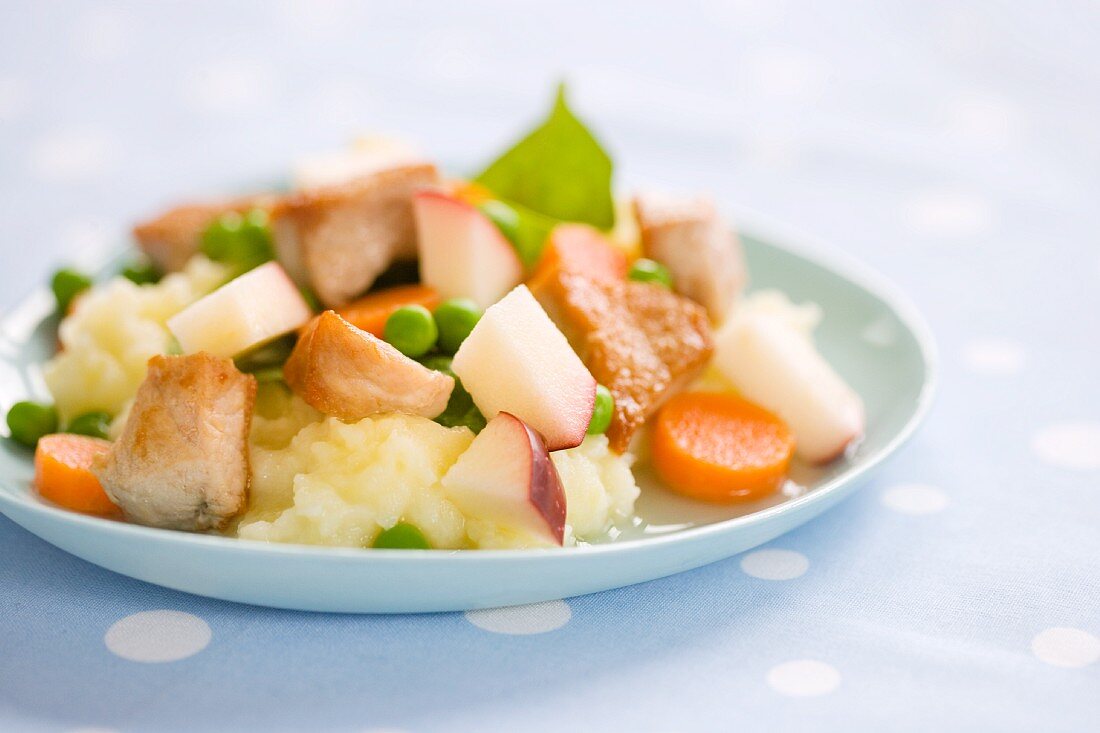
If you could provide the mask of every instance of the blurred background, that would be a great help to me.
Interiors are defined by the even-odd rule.
[[[710,192],[720,203],[794,226],[827,248],[844,250],[897,282],[930,321],[942,354],[940,397],[924,430],[869,489],[781,542],[811,554],[816,569],[797,587],[762,590],[745,582],[735,559],[669,580],[572,601],[581,633],[520,647],[523,665],[482,639],[473,664],[502,691],[500,701],[466,711],[468,728],[517,730],[532,708],[556,727],[555,704],[614,729],[676,722],[687,708],[704,731],[736,707],[746,725],[771,720],[848,731],[854,713],[867,729],[1080,730],[1096,719],[1095,666],[1074,673],[1035,667],[1027,644],[1042,627],[1076,626],[1095,631],[1100,347],[1100,3],[957,0],[629,2],[343,2],[337,1],[1,2],[0,22],[0,311],[12,306],[66,262],[85,264],[124,241],[130,224],[168,204],[279,180],[302,155],[340,148],[362,133],[394,133],[418,143],[455,173],[474,172],[545,114],[558,80],[568,80],[573,107],[614,155],[618,186]],[[421,683],[432,643],[453,652],[452,667],[470,653],[467,629],[455,617],[347,618],[281,613],[191,599],[247,650],[226,652],[246,668],[232,684],[261,691],[289,658],[322,670],[347,651],[361,667],[368,642],[382,644],[378,659],[409,660],[407,675],[362,680],[382,721],[450,716],[473,677],[438,686],[428,706],[402,693]],[[776,719],[759,668],[778,645],[835,645],[849,655],[845,687],[829,708],[786,706]],[[82,629],[117,611],[109,597],[175,606],[179,595],[115,579],[93,598],[77,592],[89,568],[74,560],[24,590],[74,611],[61,619]],[[942,515],[927,519],[885,515],[881,488],[914,482],[942,488]],[[114,701],[79,699],[69,711],[22,695],[31,716],[88,723],[87,710],[115,717]],[[364,694],[351,674],[323,694],[352,721]],[[47,651],[63,661],[76,635],[61,622]],[[193,703],[164,692],[159,702],[188,722]],[[775,598],[768,612],[737,613],[746,598]],[[675,691],[681,710],[671,713],[649,689]],[[37,542],[1,519],[2,528],[37,553]],[[731,682],[697,677],[698,668],[727,670]],[[570,665],[580,675],[570,683],[544,660]],[[823,625],[808,629],[789,622],[796,612]],[[8,678],[36,681],[15,661]],[[279,633],[286,650],[265,644],[278,623]],[[272,691],[271,726],[284,716]],[[131,713],[161,719],[153,707]]]
[[[457,172],[475,170],[544,113],[559,78],[569,82],[575,107],[613,151],[619,186],[654,185],[671,189],[712,191],[717,198],[796,225],[883,267],[921,298],[925,283],[909,281],[909,259],[943,258],[945,270],[980,266],[995,277],[1001,257],[1039,257],[1039,240],[1078,240],[1095,274],[1100,164],[1100,7],[1093,3],[716,1],[706,2],[347,2],[337,1],[221,2],[5,2],[0,10],[0,219],[5,225],[2,306],[9,306],[58,262],[116,241],[127,224],[165,204],[282,175],[298,155],[340,147],[362,132],[391,132],[413,139]]]

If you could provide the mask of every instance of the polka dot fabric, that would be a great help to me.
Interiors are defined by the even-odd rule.
[[[293,155],[327,149],[364,132],[395,132],[420,141],[456,170],[472,170],[531,117],[556,79],[569,78],[577,106],[614,150],[620,185],[713,193],[717,201],[767,212],[877,268],[909,294],[933,326],[940,350],[940,396],[923,430],[865,489],[809,524],[728,561],[649,583],[590,596],[467,613],[370,617],[288,612],[219,602],[133,581],[68,556],[0,517],[0,731],[16,733],[265,732],[357,733],[552,732],[979,731],[1064,733],[1094,730],[1100,717],[1100,303],[1098,127],[1096,8],[1089,4],[876,3],[749,0],[692,4],[560,2],[518,10],[496,3],[213,2],[123,2],[6,4],[0,83],[0,309],[14,305],[58,263],[86,261],[115,243],[131,221],[167,202],[235,189],[287,169]],[[888,341],[893,335],[868,322],[863,337]]]

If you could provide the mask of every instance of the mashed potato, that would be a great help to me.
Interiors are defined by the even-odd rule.
[[[227,277],[225,268],[200,256],[193,259],[182,272],[168,275],[157,284],[139,286],[122,277],[116,277],[92,289],[78,299],[74,312],[62,321],[58,332],[63,351],[44,365],[44,376],[62,419],[67,420],[89,411],[104,411],[113,415],[121,412],[144,379],[148,359],[169,349],[170,336],[164,322],[193,301],[217,288]]]
[[[424,418],[395,414],[367,418],[352,424],[321,416],[280,386],[266,384],[259,395],[252,433],[252,485],[249,509],[236,528],[238,537],[267,541],[357,547],[370,546],[379,532],[403,520],[418,527],[434,548],[501,548],[534,545],[536,541],[513,530],[464,516],[447,498],[439,480],[475,438],[467,428],[446,428]],[[610,453],[605,436],[594,436],[577,448],[552,454],[567,494],[567,543],[600,537],[612,524],[631,516],[638,491],[629,467],[631,458]]]
[[[284,448],[270,449],[255,445],[251,453],[253,473],[249,510],[238,526],[239,537],[271,541],[356,547],[369,546],[380,531],[404,520],[418,527],[435,548],[459,548],[467,545],[462,514],[444,496],[439,480],[474,438],[467,428],[446,428],[426,418],[394,414],[368,418],[349,424],[330,417],[303,427]]]
[[[612,525],[628,519],[632,516],[639,489],[630,468],[633,461],[632,454],[617,455],[610,450],[607,436],[600,435],[587,437],[580,447],[554,452],[551,456],[565,489],[567,498],[567,524],[576,539],[585,540],[597,539]]]

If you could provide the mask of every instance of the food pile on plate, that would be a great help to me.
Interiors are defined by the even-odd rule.
[[[346,152],[307,159],[298,166],[289,192],[268,191],[176,207],[134,228],[142,259],[99,284],[72,270],[59,271],[52,282],[61,312],[58,353],[43,366],[53,405],[19,402],[7,415],[13,438],[35,447],[36,486],[43,498],[69,509],[166,529],[224,533],[255,540],[373,548],[504,548],[572,545],[603,540],[632,520],[639,490],[631,470],[636,462],[650,464],[668,489],[709,503],[751,501],[780,490],[793,460],[826,463],[842,455],[864,429],[863,403],[816,351],[811,335],[821,313],[773,291],[745,295],[746,266],[736,235],[708,199],[639,193],[620,200],[612,195],[612,161],[559,92],[549,118],[474,177],[449,177],[412,145],[369,139]]]

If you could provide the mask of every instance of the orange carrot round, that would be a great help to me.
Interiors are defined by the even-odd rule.
[[[111,444],[107,441],[92,437],[72,434],[53,434],[42,437],[38,442],[35,454],[35,486],[41,496],[65,508],[78,512],[102,515],[114,515],[119,512],[118,507],[110,500],[91,470],[92,463],[95,457],[109,450]]]
[[[430,310],[434,310],[441,300],[438,294],[433,288],[418,284],[393,287],[367,294],[361,298],[335,310],[340,316],[353,325],[382,339],[385,324],[390,315],[400,307],[408,305],[420,305]]]
[[[679,493],[698,499],[714,502],[737,502],[757,499],[776,491],[784,481],[795,446],[794,437],[784,422],[770,412],[737,396],[721,393],[694,392],[675,395],[658,412],[652,432],[651,453],[654,466],[665,483]]]

